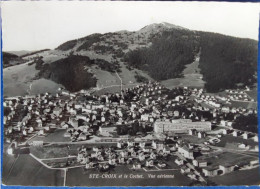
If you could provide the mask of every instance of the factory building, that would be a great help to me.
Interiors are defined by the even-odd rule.
[[[154,126],[154,132],[157,133],[166,133],[170,132],[177,133],[188,133],[189,130],[194,129],[198,131],[210,131],[211,129],[211,122],[192,122],[192,120],[188,119],[179,119],[177,120],[163,120],[165,121],[159,120],[155,121]]]

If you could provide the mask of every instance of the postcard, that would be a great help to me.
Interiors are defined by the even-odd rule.
[[[259,160],[257,89],[258,36],[260,3],[201,2],[96,1],[5,1],[1,3],[2,49],[2,124],[2,184],[6,186],[139,186],[222,186],[245,185],[260,185]]]

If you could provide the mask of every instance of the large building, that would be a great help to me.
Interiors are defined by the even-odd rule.
[[[166,133],[170,132],[179,133],[188,133],[188,131],[192,129],[196,129],[198,131],[210,131],[211,129],[211,122],[193,122],[189,119],[179,119],[177,120],[167,120],[163,121],[159,120],[155,121],[154,126],[154,132],[157,133]]]

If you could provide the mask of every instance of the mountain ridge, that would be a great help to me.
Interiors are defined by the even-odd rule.
[[[97,33],[63,43],[53,50],[48,50],[23,57],[24,60],[33,61],[31,64],[37,64],[36,59],[41,58],[43,65],[54,64],[58,61],[71,62],[66,60],[74,57],[77,61],[82,61],[82,57],[86,59],[94,60],[103,60],[102,64],[99,63],[89,64],[85,66],[96,80],[96,86],[106,87],[111,86],[120,85],[118,76],[110,69],[116,69],[123,82],[126,86],[131,84],[153,79],[160,81],[183,77],[183,71],[186,65],[191,64],[195,59],[197,54],[201,49],[201,58],[198,65],[202,73],[202,77],[205,82],[206,89],[210,92],[215,92],[223,90],[227,88],[236,88],[238,83],[251,86],[255,81],[255,77],[257,61],[257,41],[250,39],[238,38],[217,33],[207,32],[195,31],[168,23],[156,23],[144,27],[136,31],[125,31],[111,32],[103,34]],[[51,74],[57,76],[55,82],[59,84],[64,85],[63,81],[59,81],[55,70],[45,70]],[[82,87],[74,80],[77,89],[87,89],[83,86],[91,86],[83,82]],[[239,69],[244,69],[243,77],[238,78],[232,70],[236,70],[238,75],[243,73]],[[226,79],[230,80],[228,85],[222,84]],[[62,70],[62,67],[55,67],[55,69]],[[75,65],[82,65],[80,62],[76,62]],[[225,69],[220,68],[218,65],[223,65]],[[214,73],[216,70],[221,78]],[[39,78],[36,72],[34,78]],[[50,76],[44,78],[52,80]],[[229,73],[229,77],[224,73]],[[249,64],[248,68],[244,67]],[[94,86],[92,81],[91,87]],[[44,70],[40,70],[41,74]],[[66,67],[65,62],[63,67]]]

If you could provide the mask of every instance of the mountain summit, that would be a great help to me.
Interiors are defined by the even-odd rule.
[[[176,29],[180,29],[183,30],[183,29],[187,30],[187,29],[180,26],[179,26],[165,22],[161,22],[163,23],[156,23],[148,25],[139,30],[138,32],[152,32],[150,31],[156,32],[166,30]]]
[[[29,87],[32,93],[37,93],[36,86],[41,90],[51,91],[59,86],[63,86],[70,91],[76,91],[96,87],[100,90],[116,87],[120,90],[121,84],[128,87],[150,80],[155,80],[166,83],[172,87],[177,86],[195,86],[204,87],[209,92],[218,92],[226,89],[249,86],[253,86],[256,82],[257,64],[257,41],[248,39],[237,38],[214,33],[194,31],[168,23],[164,22],[149,25],[135,32],[123,31],[101,34],[97,33],[81,38],[68,41],[60,45],[56,49],[23,55],[21,63],[27,61],[28,66],[14,65],[16,66],[8,65],[8,69],[4,69],[4,81],[5,79],[4,91],[5,95],[10,95],[26,94]],[[181,78],[194,78],[192,77],[186,77],[187,72],[191,76],[201,74],[200,80],[204,80],[198,85],[193,83],[200,82],[195,78],[192,82]],[[191,65],[191,69],[185,69],[196,60],[196,66]],[[17,93],[17,88],[21,89],[22,93]],[[46,82],[51,83],[51,87],[47,86]]]

